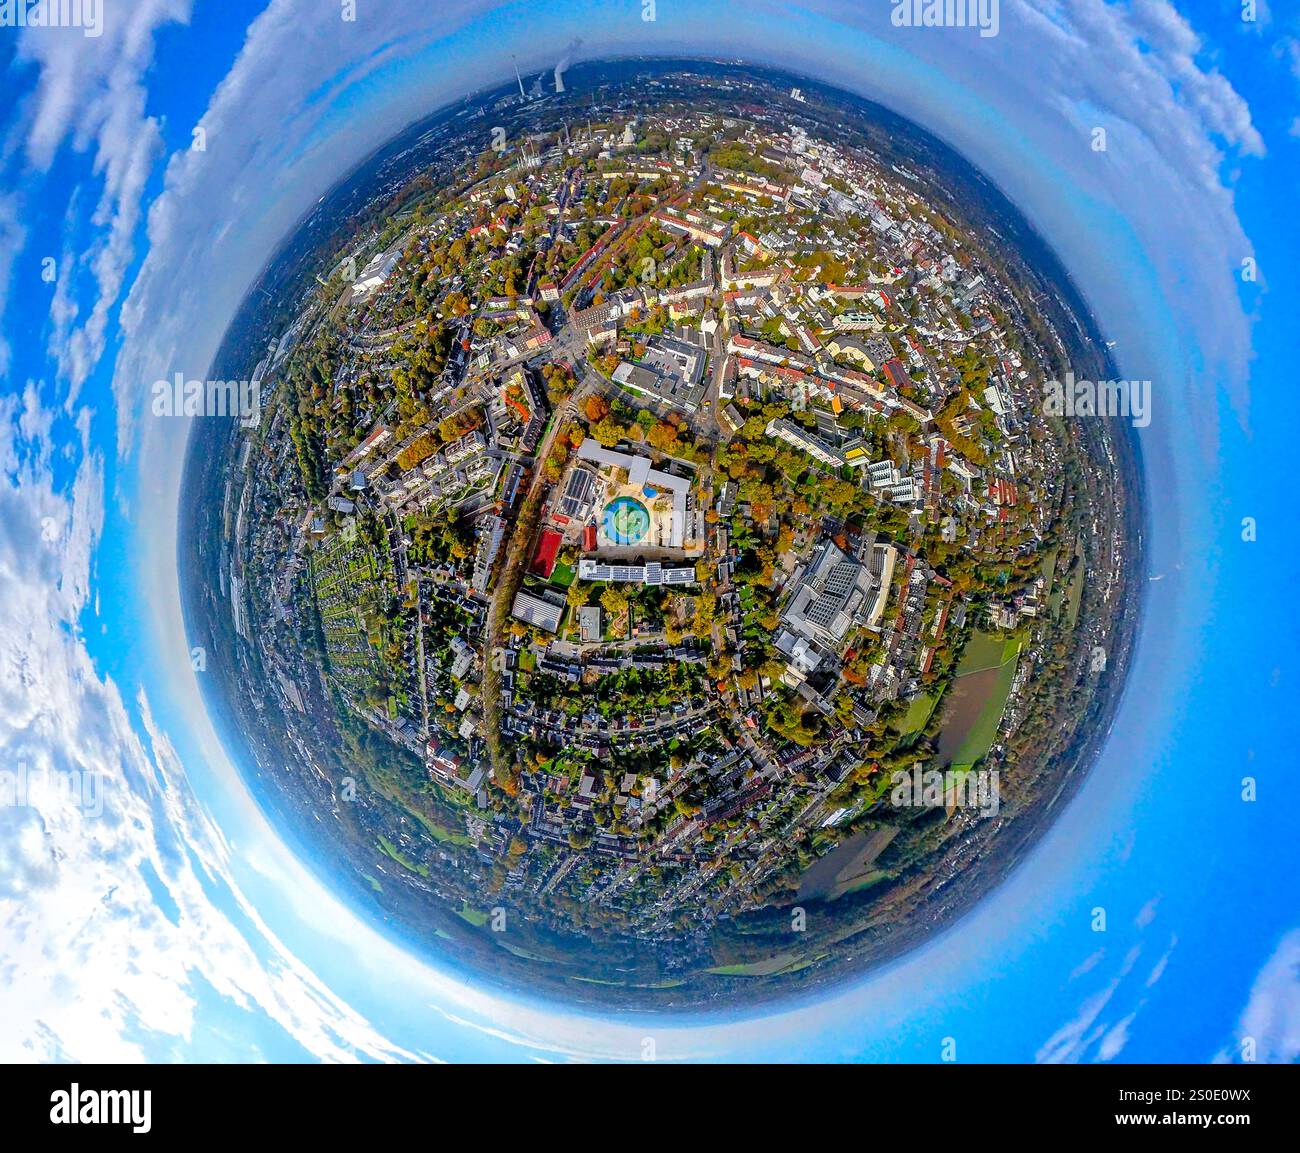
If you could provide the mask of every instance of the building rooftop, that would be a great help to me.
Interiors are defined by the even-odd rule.
[[[823,540],[816,548],[811,562],[800,578],[781,617],[790,631],[812,645],[838,648],[855,622],[863,620],[870,607],[868,599],[877,580],[869,567],[848,556],[830,540]],[[778,645],[791,656],[795,654],[786,647]]]
[[[687,498],[692,480],[653,469],[650,458],[619,452],[606,448],[593,438],[587,438],[578,449],[578,458],[609,468],[621,468],[627,470],[630,486],[643,489],[647,487],[671,493],[672,501],[669,547],[679,549],[684,546]]]
[[[512,615],[523,621],[552,633],[556,633],[566,604],[565,599],[547,591],[537,595],[521,590],[515,597],[512,607]]]

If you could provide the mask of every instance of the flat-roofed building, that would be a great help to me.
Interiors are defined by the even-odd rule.
[[[782,418],[777,418],[770,421],[766,429],[767,435],[778,438],[805,452],[820,462],[834,468],[842,467],[846,462],[845,458],[838,445],[801,426]]]
[[[686,537],[688,497],[691,485],[691,480],[654,469],[650,458],[620,452],[606,448],[593,438],[587,438],[577,451],[578,458],[605,468],[622,469],[627,472],[629,485],[643,490],[648,487],[671,494],[671,514],[667,547],[674,549],[683,549]]]
[[[695,584],[695,567],[666,567],[656,561],[641,565],[605,564],[590,558],[582,558],[579,562],[578,578],[585,581],[611,583],[639,583],[652,586]]]
[[[585,606],[580,609],[579,614],[580,639],[584,642],[589,643],[599,642],[602,638],[601,606]]]
[[[400,259],[400,251],[377,253],[361,271],[352,285],[353,298],[360,300],[367,298],[383,285],[391,274]]]
[[[776,639],[776,646],[804,676],[814,671],[828,655],[841,647],[853,626],[866,622],[875,605],[872,593],[879,579],[869,567],[849,556],[827,538],[817,545],[809,564],[800,577],[780,618],[784,627]]]
[[[576,466],[571,473],[559,503],[559,512],[570,520],[584,521],[590,513],[595,492],[596,477],[593,471]]]
[[[672,336],[659,336],[649,341],[644,355],[639,363],[622,362],[613,373],[614,382],[687,412],[696,412],[706,390],[707,351],[702,344]]]
[[[545,591],[538,595],[522,590],[515,597],[512,607],[512,615],[522,621],[551,633],[557,633],[566,603],[565,599],[557,594]]]

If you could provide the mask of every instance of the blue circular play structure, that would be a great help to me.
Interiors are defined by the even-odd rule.
[[[631,496],[621,496],[610,502],[605,508],[603,516],[605,536],[614,544],[622,546],[636,544],[644,538],[650,528],[650,514],[643,503]]]

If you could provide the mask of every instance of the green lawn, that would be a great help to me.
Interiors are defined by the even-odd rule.
[[[417,809],[408,806],[407,811],[421,823],[434,839],[440,842],[466,846],[471,844],[470,838],[464,833],[452,829],[448,829]]]
[[[501,939],[499,935],[494,938],[496,944],[520,959],[544,963],[554,963],[550,959],[534,953]]]
[[[427,878],[430,872],[427,866],[417,864],[406,857],[385,837],[380,836],[378,840],[378,846],[389,857],[404,868],[421,876]]]
[[[1080,611],[1084,582],[1084,565],[1081,560],[1077,565],[1069,584],[1066,611],[1066,620],[1071,629],[1076,627]]]
[[[710,968],[705,971],[716,975],[758,977],[793,973],[809,967],[826,954],[806,959],[794,953],[784,953],[757,962],[723,965]]]
[[[1059,546],[1053,546],[1045,553],[1041,570],[1044,578],[1044,600],[1049,602],[1052,594],[1059,550]]]
[[[994,742],[1010,691],[1018,663],[1018,656],[1022,643],[1022,637],[1011,637],[1002,642],[1000,667],[996,685],[986,700],[977,720],[953,757],[953,767],[968,767],[986,755]]]
[[[782,954],[756,962],[721,965],[710,968],[706,972],[724,976],[772,976],[799,962],[798,954]]]
[[[471,908],[467,904],[463,904],[462,908],[457,914],[473,926],[480,927],[487,923],[489,919],[489,913]]]
[[[930,719],[938,701],[937,694],[922,694],[911,702],[907,711],[897,726],[900,737],[904,738],[922,731]]]
[[[600,979],[569,974],[567,979],[572,981],[605,986],[628,988],[655,989],[668,989],[678,987],[686,983],[685,979],[675,979],[657,983],[645,984],[640,984]]]
[[[977,631],[970,638],[963,652],[955,674],[960,677],[1002,665],[1005,659],[1005,638],[999,634]]]
[[[1055,579],[1052,583],[1047,600],[1049,611],[1054,618],[1058,618],[1063,608],[1066,622],[1071,629],[1076,626],[1080,610],[1085,574],[1085,565],[1077,544],[1068,556],[1069,566],[1064,569],[1062,563],[1065,558],[1058,558],[1054,564]]]
[[[844,886],[842,895],[846,893],[858,891],[865,889],[892,875],[891,871],[883,870],[874,870]]]

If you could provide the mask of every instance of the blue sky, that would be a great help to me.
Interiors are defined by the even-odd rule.
[[[1275,0],[1244,23],[1233,4],[1187,0],[1002,0],[1000,35],[891,27],[888,2],[657,3],[652,22],[632,0],[504,4],[359,0],[352,24],[326,1],[104,0],[104,32],[0,28],[0,461],[0,748],[32,783],[25,806],[0,808],[0,1057],[15,1059],[640,1059],[647,1036],[661,1059],[937,1060],[946,1037],[962,1060],[1238,1060],[1247,1037],[1260,1061],[1300,1057],[1300,904],[1294,889],[1297,817],[1284,701],[1295,691],[1290,406],[1298,244],[1292,204],[1300,145],[1300,17]],[[201,377],[245,289],[296,219],[368,151],[419,114],[509,75],[511,51],[527,69],[627,52],[739,56],[785,66],[873,97],[939,134],[985,170],[1054,245],[1096,312],[1125,375],[1153,381],[1153,421],[1142,434],[1150,494],[1150,570],[1143,633],[1121,712],[1094,775],[1013,877],[960,924],[901,962],[820,1003],[728,1018],[593,1017],[500,995],[413,957],[337,899],[267,824],[204,714],[180,625],[175,566],[176,505],[186,425],[148,416],[148,384],[177,371]],[[45,786],[91,778],[102,783],[102,812]],[[1104,157],[1087,147],[1095,126],[1109,130]],[[1256,779],[1258,800],[1241,801],[1243,777]],[[1093,908],[1107,909],[1106,933],[1091,930]],[[1258,261],[1257,282],[1238,275],[1246,257]],[[205,128],[207,150],[190,150],[194,126]]]

